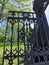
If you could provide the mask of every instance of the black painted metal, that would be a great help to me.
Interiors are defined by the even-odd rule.
[[[5,65],[4,61],[6,60],[4,59],[8,60],[8,65],[22,65],[20,64],[27,65],[44,65],[42,64],[47,65],[49,65],[49,41],[48,37],[49,39],[48,31],[48,27],[47,22],[44,11],[41,9],[40,11],[40,7],[43,8],[40,3],[41,2],[38,2],[36,3],[36,0],[35,1],[34,7],[36,5],[37,9],[38,10],[34,9],[35,10],[34,14],[33,12],[21,12],[13,11],[9,11],[9,15],[7,19],[7,23],[5,35],[4,51],[3,54],[3,61],[2,65]],[[10,39],[8,40],[7,36],[9,32],[8,29],[8,25],[10,24],[11,25],[10,30],[11,35],[10,33]],[[5,46],[7,45],[5,44],[10,43],[9,46],[10,46],[9,49]],[[16,23],[18,25],[16,30],[14,29],[15,25]],[[15,35],[15,31],[17,35],[16,37],[17,37],[15,41],[14,39]],[[13,47],[15,42],[16,45],[14,46],[17,48],[13,49]],[[33,27],[32,29],[33,26],[30,25],[34,24],[34,29]],[[14,63],[14,59],[15,61],[17,63]],[[22,47],[20,46],[23,45]],[[38,6],[39,5],[41,6]]]

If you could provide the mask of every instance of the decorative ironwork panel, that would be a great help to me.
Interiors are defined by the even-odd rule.
[[[46,31],[45,26],[43,22],[43,18],[38,17],[40,18],[38,18],[36,14],[37,13],[29,12],[23,12],[9,11],[9,15],[7,19],[7,23],[5,35],[4,49],[3,56],[3,61],[2,65],[5,65],[5,60],[7,60],[7,65],[22,65],[20,64],[27,65],[43,65],[45,62],[46,64],[45,65],[47,64],[48,65],[49,63],[49,46],[48,37]],[[7,45],[8,43],[9,47],[8,49]],[[44,29],[45,30],[42,29],[43,27]]]

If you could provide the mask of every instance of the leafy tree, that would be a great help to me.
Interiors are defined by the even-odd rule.
[[[5,19],[7,18],[8,12],[10,10],[21,11],[19,10],[24,11],[31,11],[31,5],[30,7],[31,1],[32,0],[0,0],[0,22],[1,22]],[[13,4],[13,2],[14,2],[14,3]]]

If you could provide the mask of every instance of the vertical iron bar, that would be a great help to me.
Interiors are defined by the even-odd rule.
[[[36,36],[35,40],[36,38],[36,44],[38,49],[38,39],[37,35],[38,29],[37,28],[37,24],[35,25],[36,27],[35,36]]]
[[[49,47],[49,42],[48,38],[46,29],[45,25],[43,21],[43,17],[42,19],[42,22],[45,29],[46,37],[48,45]]]
[[[27,52],[29,47],[28,46],[28,23],[26,23],[26,30],[27,36],[26,34],[27,38],[26,36],[27,40]]]
[[[11,46],[10,44],[11,48],[10,50],[11,56],[11,64],[10,65],[14,64],[13,63],[12,56],[12,52],[13,40],[13,28],[14,24],[12,22],[11,26],[12,24],[11,31]],[[10,62],[10,61],[9,60],[9,62]]]
[[[23,22],[24,34],[24,56],[25,54],[24,60],[25,65],[26,63],[26,50],[25,39],[25,24]]]
[[[44,44],[42,34],[41,29],[41,25],[40,28],[40,33],[42,41],[43,49],[44,51]]]

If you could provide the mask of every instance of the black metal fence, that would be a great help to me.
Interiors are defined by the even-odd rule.
[[[42,63],[46,62],[45,63],[49,61],[49,52],[48,37],[46,33],[46,30],[44,25],[43,20],[42,18],[37,18],[36,13],[30,12],[23,12],[9,11],[9,15],[7,19],[7,23],[5,35],[4,48],[3,56],[3,60],[2,65],[5,65],[4,61],[5,63],[5,60],[8,60],[7,64],[8,62],[8,65],[22,65],[20,64],[25,65],[36,65],[36,63],[40,63],[44,62]],[[8,24],[10,24],[10,31],[8,31]],[[7,42],[9,45],[9,50],[6,46]],[[17,24],[17,29],[14,29],[15,26],[16,28],[15,24],[16,26]],[[15,43],[15,45],[14,49],[13,47]],[[45,30],[42,29],[43,27],[44,29]],[[9,38],[8,36],[9,33]],[[16,37],[15,35],[16,33]]]

